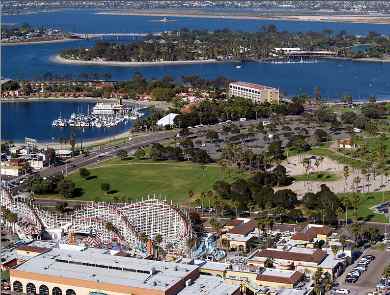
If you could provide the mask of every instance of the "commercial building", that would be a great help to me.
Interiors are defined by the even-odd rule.
[[[249,99],[256,103],[263,103],[267,102],[272,103],[279,103],[279,89],[267,86],[252,83],[242,82],[233,82],[229,84],[229,94],[228,92],[229,97],[235,96],[236,97],[241,97]]]
[[[227,295],[239,295],[239,286],[227,285],[219,278],[200,275],[199,266],[195,265],[156,261],[112,255],[108,250],[92,248],[87,248],[80,250],[68,250],[54,248],[42,254],[33,257],[22,264],[10,270],[10,279],[12,290],[18,293],[35,293],[51,295],[75,295],[110,294],[117,295],[121,294],[144,295],[206,294]]]

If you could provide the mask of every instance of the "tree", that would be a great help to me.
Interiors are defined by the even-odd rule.
[[[208,129],[206,133],[206,138],[210,140],[212,142],[216,142],[214,141],[218,140],[219,137],[217,132],[213,129]]]
[[[146,152],[145,154],[145,149],[143,148],[138,148],[134,154],[134,157],[139,160],[145,158]]]
[[[354,215],[356,221],[357,219],[357,209],[358,209],[361,202],[361,199],[359,194],[358,193],[354,193],[351,197],[351,206],[352,204],[354,211]]]
[[[63,179],[57,184],[57,188],[59,192],[60,193],[66,198],[70,198],[74,196],[75,190],[75,185],[72,181]]]
[[[87,179],[90,175],[90,171],[86,168],[80,168],[79,171],[81,177],[85,179]]]
[[[338,246],[336,245],[332,245],[331,248],[333,255],[336,256],[339,250],[340,250]]]
[[[389,277],[390,279],[390,265],[387,265],[384,270],[383,275],[384,277],[388,279]]]
[[[157,245],[157,259],[159,259],[159,246],[163,240],[163,238],[161,234],[157,234],[155,237],[155,242]]]
[[[128,152],[125,150],[121,149],[117,151],[117,155],[121,160],[125,160],[128,156]]]
[[[269,257],[268,256],[264,263],[264,267],[267,268],[272,268],[273,266],[273,259]]]
[[[108,193],[110,190],[110,184],[108,183],[102,183],[101,186],[101,190],[105,192],[106,193]]]
[[[220,232],[222,228],[222,224],[219,222],[214,218],[210,218],[209,222],[214,231],[218,234],[220,234]]]

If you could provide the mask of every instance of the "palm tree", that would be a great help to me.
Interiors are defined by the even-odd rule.
[[[189,237],[191,238],[188,238],[186,242],[189,253],[189,256],[191,259],[192,255],[192,249],[196,244],[196,239],[193,237]]]
[[[340,225],[339,218],[342,217],[343,213],[344,215],[344,211],[341,207],[337,207],[339,208],[336,208],[336,215],[338,218],[338,225]]]
[[[340,250],[338,246],[336,245],[332,245],[331,248],[332,252],[334,255],[335,256],[336,256],[339,250]]]
[[[155,237],[155,242],[157,246],[156,249],[157,247],[157,261],[159,258],[159,251],[160,245],[163,240],[163,238],[161,234],[157,234]]]
[[[144,244],[146,244],[149,239],[149,238],[145,232],[143,232],[139,234],[139,240]]]
[[[343,170],[344,172],[344,177],[345,181],[344,192],[346,191],[347,181],[350,174],[349,168],[348,166],[344,166]]]
[[[348,222],[348,208],[351,207],[351,201],[349,197],[345,196],[345,197],[341,199],[341,201],[345,209],[345,224],[349,223]]]
[[[357,219],[357,210],[359,207],[361,200],[360,195],[358,193],[354,193],[351,198],[351,203],[354,209],[354,215],[356,221]]]
[[[339,241],[342,246],[342,250],[344,253],[345,248],[347,245],[348,244],[347,241],[346,237],[343,235],[342,234],[339,238]]]
[[[209,221],[210,224],[214,231],[219,235],[221,231],[222,227],[222,224],[219,222],[214,218],[210,218]]]
[[[350,231],[351,229],[351,231],[354,236],[355,243],[357,242],[358,238],[359,238],[361,233],[362,227],[360,223],[353,223],[351,226]]]

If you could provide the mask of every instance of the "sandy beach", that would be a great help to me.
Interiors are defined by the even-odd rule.
[[[88,65],[111,66],[137,67],[138,66],[155,66],[178,65],[197,64],[220,63],[224,61],[219,61],[214,59],[204,60],[199,60],[177,61],[167,61],[145,62],[134,62],[112,61],[92,61],[78,60],[66,59],[58,55],[54,55],[50,60],[55,63],[67,64]]]
[[[173,9],[161,10],[139,10],[117,11],[110,11],[98,12],[95,14],[118,15],[151,16],[162,17],[180,17],[203,18],[213,18],[259,20],[279,20],[302,21],[329,22],[341,22],[358,23],[381,24],[390,24],[390,17],[385,15],[374,15],[370,16],[366,15],[287,15],[265,14],[259,15],[254,12],[243,13],[241,12],[232,12],[227,16],[225,11],[220,13],[216,12],[207,12],[199,10],[177,10]]]
[[[43,41],[19,42],[1,42],[1,46],[11,46],[28,45],[32,45],[45,44],[56,43],[60,43],[72,41],[79,41],[83,39],[66,38],[64,39],[60,39]]]

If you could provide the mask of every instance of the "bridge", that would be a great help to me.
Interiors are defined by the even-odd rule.
[[[114,32],[110,33],[70,33],[71,36],[74,37],[81,39],[93,39],[110,40],[131,39],[133,39],[142,38],[150,35],[155,36],[161,36],[163,32],[142,33],[132,32],[125,33],[117,32]]]

